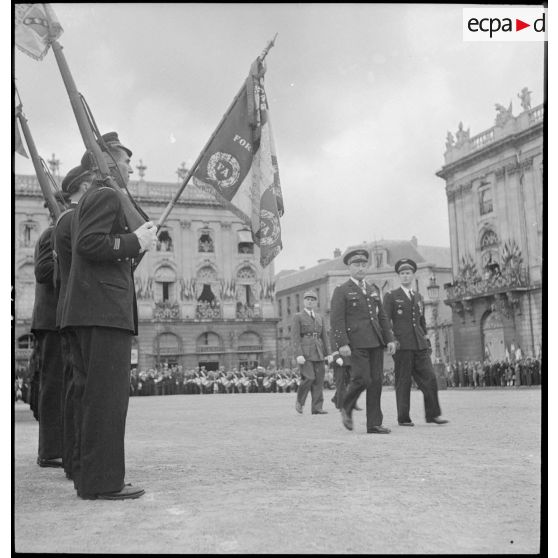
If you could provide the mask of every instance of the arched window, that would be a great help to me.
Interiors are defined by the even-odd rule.
[[[482,265],[484,272],[485,279],[489,279],[491,277],[500,275],[499,254],[498,248],[499,244],[498,235],[493,230],[488,229],[482,235],[480,242]]]
[[[28,219],[20,224],[20,245],[23,247],[32,247],[35,243],[38,237],[38,223],[32,220]]]
[[[216,333],[212,332],[204,332],[198,337],[197,341],[198,353],[201,347],[201,352],[211,352],[209,351],[220,349],[222,346],[221,338]]]
[[[154,276],[155,286],[155,302],[174,302],[176,298],[176,272],[169,266],[161,266],[156,271]]]
[[[175,355],[180,353],[180,341],[178,336],[173,333],[169,332],[164,332],[159,335],[156,340],[156,347],[158,355]]]
[[[204,266],[198,271],[196,281],[196,297],[197,301],[196,314],[196,318],[203,319],[219,318],[221,314],[220,302],[215,293],[218,292],[217,272],[210,266]]]
[[[254,306],[258,300],[257,279],[256,272],[250,266],[244,266],[237,272],[236,283],[237,317],[240,318],[251,317],[253,314]]]

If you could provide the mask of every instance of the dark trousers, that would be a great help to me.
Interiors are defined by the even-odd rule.
[[[304,406],[308,393],[311,392],[311,411],[316,412],[322,410],[323,404],[323,385],[325,374],[325,367],[323,361],[306,361],[304,365],[300,366],[301,374],[301,382],[297,392],[297,399],[300,404]],[[313,374],[309,372],[308,367],[312,367]]]
[[[424,397],[425,415],[427,420],[441,415],[438,397],[437,381],[433,369],[428,350],[398,350],[393,356],[394,362],[395,386],[398,420],[400,422],[410,422],[410,403],[411,379],[413,378]]]
[[[74,358],[72,350],[72,345],[77,345],[77,340],[73,331],[74,330],[66,329],[60,332],[62,352],[63,370],[63,383],[62,394],[63,398],[62,411],[63,433],[63,459],[64,469],[67,474],[72,475],[75,448],[76,430],[77,426],[75,422],[74,407]]]
[[[86,495],[118,491],[124,487],[125,465],[124,440],[126,418],[129,400],[130,360],[132,333],[128,331],[114,328],[94,327],[75,327],[74,330],[77,342],[74,353],[74,409],[76,428],[76,451],[73,466],[74,484],[80,495]]]
[[[36,332],[39,346],[39,383],[38,404],[39,426],[39,447],[38,454],[40,459],[51,459],[62,458],[62,400],[63,369],[60,336],[59,331],[53,331],[41,330]]]
[[[350,415],[361,393],[366,389],[366,403],[367,425],[368,429],[382,424],[383,416],[381,409],[381,396],[383,377],[383,347],[375,348],[357,348],[351,349],[351,377],[343,403],[344,410]]]
[[[337,409],[341,409],[342,403],[344,399],[346,392],[347,387],[350,381],[350,367],[346,366],[334,366],[334,379],[336,390],[334,395],[332,401]]]

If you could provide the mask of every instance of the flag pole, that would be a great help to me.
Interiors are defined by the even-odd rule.
[[[162,227],[171,211],[176,204],[204,156],[207,150],[219,131],[241,95],[245,89],[245,85],[243,84],[228,108],[214,131],[206,143],[195,161],[186,174],[181,185],[159,219],[157,225],[158,230]],[[269,51],[274,46],[277,36],[277,32],[271,41],[270,40],[258,58],[262,63]]]
[[[21,101],[16,108],[16,116],[21,125],[24,137],[31,156],[32,161],[39,184],[47,205],[49,212],[55,222],[61,214],[61,210],[56,200],[50,183],[41,162],[42,160],[38,153],[26,119],[22,112],[22,106]]]
[[[51,40],[51,45],[70,100],[71,105],[86,149],[92,153],[102,180],[116,191],[122,203],[125,216],[128,225],[132,231],[145,223],[147,219],[143,216],[133,204],[131,198],[120,188],[111,174],[107,163],[95,138],[92,127],[85,110],[65,57],[62,51],[63,48],[57,40]]]

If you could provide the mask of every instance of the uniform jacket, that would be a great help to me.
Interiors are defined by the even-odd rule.
[[[291,332],[293,349],[295,357],[302,355],[306,360],[313,361],[323,361],[330,352],[329,341],[326,332],[324,318],[314,310],[314,319],[305,311],[294,314]]]
[[[40,236],[35,246],[34,257],[34,270],[36,282],[34,307],[33,309],[31,325],[31,331],[39,330],[56,331],[56,323],[57,291],[54,286],[53,279],[54,261],[53,257],[51,239],[54,227],[50,225]]]
[[[110,327],[128,330],[137,334],[137,309],[131,259],[139,255],[140,245],[137,236],[128,229],[120,200],[116,192],[112,188],[95,185],[84,194],[73,213],[71,227],[72,261],[61,318],[61,327],[74,326],[93,326]]]
[[[332,333],[337,349],[346,344],[353,348],[372,348],[383,346],[395,340],[379,296],[377,287],[366,284],[366,296],[353,280],[349,280],[335,289],[332,297],[330,318]]]
[[[386,293],[383,303],[385,311],[393,326],[393,332],[399,344],[399,349],[404,350],[420,350],[427,349],[431,346],[426,336],[426,324],[424,314],[424,304],[422,295],[415,292],[413,297],[414,301],[413,304],[401,287]]]
[[[56,325],[60,328],[63,306],[70,272],[72,251],[71,242],[71,228],[72,214],[78,204],[72,204],[69,209],[62,213],[55,226],[52,238],[53,242],[53,250],[55,254],[55,285],[58,290],[58,301],[56,313]]]

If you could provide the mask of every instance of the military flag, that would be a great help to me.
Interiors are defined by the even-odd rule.
[[[24,157],[29,158],[24,146],[19,128],[19,123],[17,117],[17,109],[16,112],[16,118],[14,124],[14,131],[15,135],[14,140],[14,145],[15,151]]]
[[[47,53],[49,49],[51,41],[58,39],[61,35],[63,30],[54,12],[49,4],[19,4],[15,3],[15,44],[22,51],[36,60],[42,60]]]
[[[275,147],[273,139],[267,99],[264,87],[265,66],[260,56],[252,65],[244,85],[215,136],[210,142],[194,172],[194,184],[211,193],[230,210],[238,216],[251,230],[254,241],[260,248],[260,264],[266,267],[282,249],[280,219],[284,211]]]

